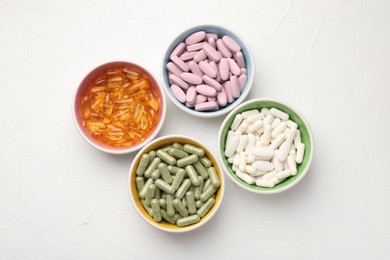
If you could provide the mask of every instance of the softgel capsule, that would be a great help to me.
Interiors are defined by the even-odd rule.
[[[290,119],[288,114],[276,108],[263,108],[260,110],[254,109],[246,111],[236,115],[232,123],[225,145],[224,153],[237,176],[246,183],[263,187],[271,188],[288,178],[297,174],[297,165],[301,164],[303,160],[305,150],[305,146],[302,142],[298,125]]]

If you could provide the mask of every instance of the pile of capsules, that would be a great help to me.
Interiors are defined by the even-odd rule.
[[[176,99],[183,103],[188,107],[193,107],[198,111],[214,111],[231,103],[241,95],[247,81],[247,73],[245,59],[241,51],[240,45],[233,39],[229,36],[225,35],[220,40],[217,34],[201,31],[193,33],[189,36],[174,49],[170,56],[171,61],[166,66],[169,73],[169,80],[171,84],[171,90]]]
[[[227,136],[224,153],[237,176],[248,184],[254,183],[258,186],[271,188],[278,184],[289,177],[297,175],[297,164],[302,163],[305,149],[305,145],[301,141],[300,131],[297,124],[289,119],[289,115],[279,109],[273,108],[262,108],[261,111],[255,109],[246,111],[236,115]]]
[[[208,213],[215,203],[215,195],[221,184],[217,173],[210,160],[205,154],[204,150],[196,146],[189,144],[174,143],[160,149],[150,151],[142,155],[136,171],[136,186],[143,205],[148,214],[157,222],[161,222],[163,220],[181,227],[197,223],[203,217]]]

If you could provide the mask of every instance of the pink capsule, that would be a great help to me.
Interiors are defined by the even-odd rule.
[[[186,48],[186,45],[182,42],[177,45],[177,46],[172,52],[170,56],[171,60],[172,58],[172,57],[176,56],[177,57],[181,55],[182,55]]]
[[[176,65],[182,70],[186,72],[189,71],[190,68],[189,67],[185,62],[178,57],[177,56],[173,56],[170,58],[172,62]]]
[[[246,84],[247,80],[247,76],[244,74],[242,74],[239,78],[238,77],[241,93],[244,88]]]
[[[182,103],[184,103],[186,100],[186,95],[182,89],[176,85],[172,84],[170,88],[173,94],[176,98],[177,99]]]
[[[236,53],[235,52],[234,58],[239,66],[241,68],[245,68],[246,66],[244,57],[241,51]]]
[[[240,95],[240,86],[237,76],[231,76],[230,78],[230,82],[231,90],[233,98],[238,98]]]
[[[200,85],[196,86],[196,92],[202,95],[209,97],[212,96],[210,97],[215,97],[217,95],[217,91],[213,88],[207,85],[201,84],[203,85]]]
[[[167,70],[172,73],[180,77],[183,72],[179,67],[172,62],[169,62],[166,66]]]
[[[195,106],[195,110],[200,111],[209,111],[218,110],[219,107],[218,104],[214,101],[210,102],[206,102],[198,104]]]
[[[220,53],[213,47],[210,44],[206,43],[205,45],[204,43],[203,49],[206,55],[212,60],[216,62],[219,62],[222,57],[221,53]]]
[[[186,47],[188,52],[198,51],[202,49],[204,44],[207,42],[202,41],[204,42],[200,42],[192,45],[189,45]]]
[[[213,79],[206,75],[205,74],[202,78],[205,83],[209,86],[214,88],[215,90],[220,91],[221,91],[222,87],[222,85],[217,81]]]
[[[207,40],[211,38],[214,38],[215,42],[218,38],[218,35],[214,33],[206,33],[206,38]]]
[[[223,86],[225,90],[227,98],[227,102],[230,103],[231,103],[235,100],[234,99],[232,95],[232,93],[230,81],[226,81]]]
[[[230,58],[232,57],[232,53],[225,45],[223,41],[224,40],[218,39],[216,43],[217,48],[222,55],[223,57]]]
[[[204,61],[202,61],[199,63],[199,67],[201,71],[207,75],[212,78],[215,78],[217,75],[217,73],[211,65]]]
[[[197,53],[198,52],[187,52],[183,53],[180,57],[181,60],[185,61],[192,60]]]
[[[203,80],[202,81],[202,77],[199,76],[192,73],[185,72],[181,74],[181,79],[182,79],[188,83],[192,84],[197,85],[201,84]]]
[[[224,88],[222,88],[220,92],[217,93],[217,102],[219,106],[226,106],[227,102],[227,97],[226,92]]]
[[[194,61],[198,63],[201,61],[205,60],[207,57],[207,56],[203,50],[203,49],[199,51],[198,51],[196,55],[194,57]]]
[[[171,74],[170,73],[169,78],[171,82],[172,83],[182,88],[183,89],[187,90],[189,88],[189,84],[187,83],[177,76],[173,74]]]
[[[206,96],[202,95],[197,95],[195,103],[195,105],[198,104],[206,102],[207,98]]]
[[[206,38],[206,33],[203,31],[200,31],[196,32],[192,34],[186,38],[185,42],[187,45],[191,45],[197,43],[201,41]]]
[[[227,80],[229,77],[229,64],[227,59],[226,58],[222,58],[219,64],[219,74],[222,80]]]
[[[241,74],[247,74],[247,70],[245,68],[241,68]]]
[[[217,75],[215,79],[216,81],[220,82],[221,80],[219,73],[219,69],[217,64],[213,61],[210,61],[209,63],[211,67],[214,67],[212,68],[216,71]]]
[[[192,73],[201,77],[205,74],[200,70],[200,69],[197,63],[193,61],[190,61],[189,64],[190,69]]]
[[[234,60],[234,59],[229,58],[227,59],[229,64],[229,69],[233,74],[237,76],[241,74],[241,70],[237,63]]]
[[[197,94],[196,95],[196,90],[194,86],[190,86],[192,87],[189,87],[186,93],[186,102],[189,104],[194,105],[196,100]]]
[[[208,40],[208,44],[209,44],[214,48],[216,48],[216,42],[214,38],[209,38]]]
[[[233,39],[229,36],[225,35],[222,39],[228,49],[234,52],[237,52],[241,50],[241,48],[239,44]]]

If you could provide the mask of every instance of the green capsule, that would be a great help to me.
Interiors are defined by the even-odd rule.
[[[203,191],[201,192],[204,192],[206,188],[210,185],[211,185],[211,180],[209,179],[207,180],[206,180],[203,187]]]
[[[214,167],[210,167],[209,169],[208,167],[209,177],[210,175],[211,184],[214,188],[218,188],[220,185],[220,181],[217,173]]]
[[[181,219],[181,215],[179,213],[175,213],[175,215],[171,218],[176,222],[180,217]]]
[[[198,209],[205,203],[203,201],[199,200],[198,199],[195,203],[197,209]]]
[[[173,217],[175,214],[175,210],[172,203],[173,203],[173,196],[168,194],[166,196],[166,203],[168,216]]]
[[[175,193],[175,189],[170,185],[163,180],[162,179],[158,179],[155,181],[155,185],[160,189],[168,194],[172,194],[171,195]]]
[[[173,179],[168,169],[167,164],[163,163],[161,163],[158,165],[158,169],[160,173],[163,180],[169,184],[172,184],[173,180]]]
[[[168,215],[166,210],[165,209],[161,209],[160,212],[163,219],[171,224],[175,224],[177,222],[174,220]]]
[[[159,170],[157,168],[156,170],[152,172],[151,177],[154,181],[155,180],[159,178],[160,178],[161,174]]]
[[[188,156],[189,154],[186,152],[182,150],[174,148],[170,148],[168,151],[169,154],[174,157],[180,159]]]
[[[152,173],[156,170],[158,165],[161,161],[161,159],[156,157],[157,158],[154,158],[145,171],[144,175],[148,178],[150,178]]]
[[[153,150],[151,150],[148,154],[150,157],[150,161],[152,161],[156,156],[156,152]]]
[[[147,154],[143,154],[137,168],[136,172],[137,176],[142,176],[144,174],[145,170],[147,167],[150,161],[150,156]]]
[[[160,199],[161,197],[161,190],[160,189],[156,187],[155,197],[156,199]]]
[[[177,171],[181,169],[182,168],[179,168],[175,166],[168,165],[168,167],[167,167],[169,172],[174,175],[178,172]]]
[[[144,178],[142,177],[136,177],[136,185],[138,193],[143,189],[141,188],[145,185]]]
[[[191,225],[199,222],[200,220],[200,219],[199,215],[192,215],[187,217],[179,218],[177,221],[177,226],[182,227]]]
[[[212,162],[205,156],[201,157],[200,156],[199,160],[203,165],[203,166],[207,168],[212,166]]]
[[[199,181],[199,185],[194,188],[194,196],[196,200],[199,200],[200,198],[200,196],[203,191],[204,182],[204,178],[202,176],[198,176]]]
[[[189,177],[191,181],[194,186],[199,186],[199,180],[198,175],[195,169],[192,165],[187,165],[185,168],[186,171],[188,176]]]
[[[203,217],[208,213],[215,203],[215,199],[214,198],[210,198],[198,209],[197,214],[198,215],[201,217]]]
[[[160,207],[166,210],[167,210],[167,207],[166,200],[161,198],[160,200],[159,198]]]
[[[209,178],[209,174],[207,170],[199,160],[197,163],[196,161],[193,165],[196,170],[199,174],[200,175],[205,179],[208,179]]]
[[[195,214],[197,210],[196,208],[195,201],[194,193],[190,191],[189,190],[186,194],[185,199],[186,197],[186,202],[189,213],[190,214]]]
[[[153,199],[151,202],[151,206],[153,213],[153,217],[156,222],[161,222],[162,218],[160,210],[160,205],[158,200],[157,199]]]
[[[218,190],[211,185],[208,185],[208,186],[203,192],[200,196],[200,199],[204,202],[208,200],[208,199]]]
[[[179,214],[183,217],[185,217],[189,215],[189,212],[188,211],[184,206],[180,199],[174,199],[173,201],[173,205]]]
[[[151,209],[152,208],[146,205],[144,200],[141,200],[141,202],[143,205],[143,206],[150,216],[153,217],[153,210]]]
[[[174,143],[173,142],[172,147],[180,150],[183,150],[183,145],[179,143]]]
[[[145,199],[146,193],[149,186],[150,185],[154,182],[153,181],[152,179],[148,179],[145,184],[142,188],[140,192],[139,191],[139,195],[141,199]]]
[[[166,152],[171,148],[173,147],[170,145],[168,145],[162,148],[159,149]]]
[[[185,173],[186,173],[184,169],[179,169],[175,176],[173,180],[172,185],[171,185],[175,192],[178,188],[179,188],[181,184],[184,179]]]
[[[151,206],[151,202],[155,195],[156,187],[154,184],[150,184],[147,189],[145,199],[145,203],[147,206]]]
[[[160,150],[157,151],[157,155],[160,159],[164,161],[168,164],[171,165],[175,165],[176,163],[176,159],[170,155],[166,152],[160,149]]]
[[[204,150],[193,145],[189,144],[185,144],[183,147],[183,149],[184,151],[189,153],[198,155],[200,157],[204,156],[205,153]]]
[[[175,197],[181,200],[184,196],[186,192],[187,192],[191,185],[191,180],[189,179],[185,179],[181,185],[178,189],[175,194]]]
[[[184,167],[188,165],[192,164],[198,161],[198,156],[195,154],[191,154],[193,155],[190,155],[181,159],[177,160],[177,164],[176,162],[177,167]]]

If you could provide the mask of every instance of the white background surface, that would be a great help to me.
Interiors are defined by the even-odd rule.
[[[390,162],[389,158],[390,108],[390,1],[192,1],[155,1],[36,1],[0,0],[0,255],[0,259],[166,259],[284,259],[390,259]],[[80,137],[73,124],[70,111],[72,93],[82,79],[91,69],[105,62],[120,60],[139,62],[159,76],[163,53],[172,39],[187,28],[206,23],[223,25],[237,32],[246,40],[254,55],[256,68],[255,84],[249,98],[266,97],[283,100],[298,108],[308,119],[315,137],[314,161],[308,175],[297,186],[281,194],[270,196],[252,194],[237,187],[227,177],[225,198],[217,215],[201,229],[182,235],[163,233],[148,225],[136,213],[128,197],[128,170],[134,155],[115,156],[102,153],[93,148]],[[159,136],[170,134],[186,134],[206,143],[216,152],[218,130],[223,118],[209,119],[194,118],[179,110],[168,100],[168,112],[165,124]]]

